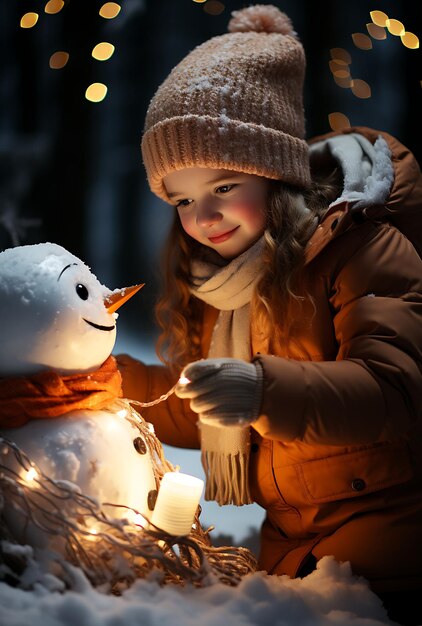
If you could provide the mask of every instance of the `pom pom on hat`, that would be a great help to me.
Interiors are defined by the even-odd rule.
[[[228,31],[232,33],[235,32],[256,32],[277,33],[287,35],[296,36],[296,35],[289,17],[273,5],[254,5],[241,10],[232,12],[232,18],[228,25]]]
[[[142,143],[142,154],[151,190],[164,200],[171,203],[164,184],[164,179],[168,173],[185,168],[202,167],[237,171],[282,181],[298,189],[308,188],[310,181],[308,145],[305,139],[305,124],[302,95],[305,66],[305,56],[302,44],[293,29],[289,18],[274,5],[256,5],[233,12],[227,33],[212,38],[193,49],[172,71],[154,95],[147,112]]]

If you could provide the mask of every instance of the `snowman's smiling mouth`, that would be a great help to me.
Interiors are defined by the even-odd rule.
[[[99,325],[84,318],[83,319],[84,321],[91,326],[99,330],[106,331],[110,331],[114,330],[115,326],[105,326]]]

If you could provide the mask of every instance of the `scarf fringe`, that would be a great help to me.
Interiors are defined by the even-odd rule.
[[[248,478],[249,450],[230,454],[220,452],[202,451],[202,463],[204,470],[206,479],[205,500],[209,501],[212,500],[217,502],[220,506],[230,504],[240,506],[253,503],[249,490]]]

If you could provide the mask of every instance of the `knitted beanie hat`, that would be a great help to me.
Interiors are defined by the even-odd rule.
[[[304,139],[304,118],[302,94],[305,68],[304,50],[293,29],[289,18],[273,5],[256,5],[232,13],[232,18],[229,24],[229,33],[212,38],[190,52],[172,71],[156,92],[148,108],[142,142],[142,153],[151,190],[158,196],[169,202],[162,179],[172,171],[193,167],[235,170],[268,178],[282,180],[298,188],[305,188],[310,182],[307,144]]]

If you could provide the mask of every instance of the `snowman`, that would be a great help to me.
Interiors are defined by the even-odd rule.
[[[115,409],[117,399],[121,394],[121,380],[112,351],[116,337],[117,308],[140,288],[140,286],[112,292],[100,283],[83,262],[60,246],[50,242],[7,249],[0,254],[0,435],[13,442],[50,478],[75,484],[83,493],[95,499],[99,504],[108,503],[130,507],[149,518],[157,488],[151,455],[136,426],[126,418],[125,411]],[[116,517],[127,515],[128,509],[117,507],[113,513]],[[6,460],[2,452],[2,464],[12,463],[12,459]],[[24,542],[29,537],[19,537]],[[11,522],[17,528],[16,519]]]

